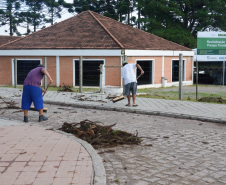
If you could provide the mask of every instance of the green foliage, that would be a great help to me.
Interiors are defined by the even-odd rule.
[[[1,5],[0,14],[0,27],[6,25],[10,26],[9,27],[9,35],[12,36],[14,32],[19,34],[18,29],[17,31],[17,27],[22,21],[23,23],[23,18],[22,20],[19,14],[21,7],[21,1],[15,0],[6,0],[1,2],[4,3]],[[7,33],[7,30],[6,31]]]
[[[225,17],[226,3],[224,0],[179,0],[135,0],[135,4],[136,8],[140,14],[138,17],[138,22],[143,24],[142,29],[146,31],[150,32],[174,42],[192,48],[196,47],[196,39],[197,31],[205,30],[209,30],[211,24],[211,28],[226,29],[226,21]]]

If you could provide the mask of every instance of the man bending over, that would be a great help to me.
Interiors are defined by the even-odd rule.
[[[44,75],[46,75],[49,79],[49,83],[52,83],[53,81],[47,70],[42,66],[44,65],[39,64],[37,67],[29,72],[24,82],[24,84],[22,98],[21,108],[24,112],[24,122],[28,122],[28,110],[30,110],[31,103],[33,102],[35,109],[39,111],[39,122],[48,120],[48,118],[43,115],[43,99],[42,92],[46,93],[46,91],[45,90],[40,88],[41,81]]]
[[[127,61],[124,61],[123,64],[123,68],[121,70],[121,75],[122,79],[124,79],[125,90],[124,95],[127,95],[128,102],[129,103],[125,105],[127,106],[131,106],[130,99],[131,98],[130,91],[132,92],[133,106],[138,106],[135,102],[136,97],[137,85],[137,81],[135,73],[135,68],[137,67],[141,72],[141,76],[142,74],[143,76],[144,72],[140,66],[139,64],[128,64]]]

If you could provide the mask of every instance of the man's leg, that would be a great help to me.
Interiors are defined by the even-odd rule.
[[[30,108],[31,102],[32,102],[29,89],[29,86],[24,86],[23,89],[21,104],[21,108],[24,112],[24,120],[22,121],[27,122],[28,122],[28,111]]]
[[[130,102],[131,96],[129,95],[127,95],[128,102],[128,106],[130,106]]]
[[[128,100],[128,104],[125,106],[131,106],[130,101],[131,98],[130,93],[130,83],[125,85],[125,90],[124,95],[126,95]]]
[[[39,109],[39,122],[48,120],[48,118],[43,115],[43,109]]]
[[[24,116],[28,116],[28,110],[24,110]]]
[[[24,120],[22,121],[27,122],[28,122],[28,110],[24,110]]]
[[[43,109],[39,109],[39,116],[43,115]]]
[[[135,100],[136,98],[136,94],[134,94],[133,96],[132,94],[133,104],[134,105],[136,105]]]
[[[39,112],[39,122],[48,120],[48,118],[43,115],[43,98],[41,88],[34,86],[32,86],[32,100],[34,104],[35,108],[35,110],[38,110]]]
[[[135,104],[136,96],[137,88],[137,84],[138,83],[134,82],[131,84],[132,96],[133,102],[133,106],[137,106],[136,102]]]

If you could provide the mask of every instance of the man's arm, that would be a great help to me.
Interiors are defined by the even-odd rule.
[[[145,74],[144,73],[144,72],[140,65],[138,64],[136,64],[136,67],[141,71],[141,75]]]
[[[47,70],[44,68],[42,68],[41,72],[46,75],[49,79],[49,83],[52,83],[53,81]]]

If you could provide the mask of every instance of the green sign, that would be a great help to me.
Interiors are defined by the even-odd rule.
[[[197,55],[226,55],[226,38],[197,38]],[[225,36],[225,34],[218,34],[218,36]]]

